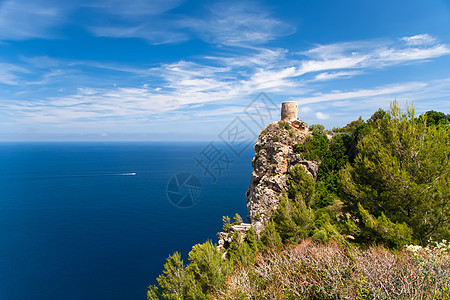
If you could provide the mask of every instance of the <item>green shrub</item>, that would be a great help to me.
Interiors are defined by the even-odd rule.
[[[322,160],[326,156],[329,151],[329,140],[327,136],[323,134],[314,134],[313,136],[309,136],[306,140],[304,144],[298,144],[294,145],[294,152],[297,153],[302,154],[302,157],[307,160]]]
[[[233,221],[232,225],[241,225],[239,224],[243,223],[243,221],[241,217],[237,212],[233,218],[234,221]]]
[[[300,165],[293,168],[290,172],[291,178],[287,179],[286,181],[288,192],[289,198],[294,200],[301,199],[308,205],[314,197],[315,189],[315,182],[313,178],[308,174],[306,172],[302,165]]]
[[[231,228],[231,223],[230,223],[231,221],[229,216],[224,216],[222,217],[223,227],[223,231],[228,233]]]
[[[254,252],[258,249],[257,244],[255,233],[253,227],[254,226],[251,226],[245,237],[245,242],[249,245],[250,249]]]
[[[445,114],[441,112],[437,112],[433,110],[429,111],[427,111],[424,115],[426,119],[426,123],[428,127],[432,126],[433,125],[445,125],[447,120]]]
[[[283,244],[280,236],[275,227],[275,223],[274,222],[270,220],[262,232],[261,237],[261,241],[264,246],[270,249],[274,249],[278,251],[282,249]]]
[[[186,298],[200,299],[204,299],[216,289],[222,286],[225,282],[226,278],[233,270],[233,266],[230,261],[222,259],[222,254],[210,240],[205,243],[195,245],[189,253],[189,264],[186,268],[186,272],[188,276],[188,289],[186,293]]]
[[[325,127],[323,125],[319,124],[317,124],[309,126],[309,130],[315,135],[320,135],[324,134]]]
[[[308,207],[303,199],[299,199],[296,201],[283,197],[272,217],[276,230],[279,234],[283,242],[297,243],[302,239],[308,237],[314,221],[314,214],[310,207]]]
[[[279,121],[278,124],[279,129],[282,129],[291,130],[291,128],[292,128],[288,122]]]
[[[358,155],[352,164],[348,164],[340,171],[340,182],[343,199],[354,212],[358,213],[357,202],[361,204],[367,212],[377,218],[384,214],[385,218],[395,223],[406,223],[408,227],[412,229],[414,242],[424,244],[431,238],[437,240],[441,239],[450,232],[450,174],[450,133],[435,126],[427,127],[425,123],[418,122],[415,118],[414,107],[408,107],[406,113],[402,112],[397,103],[393,103],[390,110],[378,129],[370,131],[358,145]]]
[[[381,214],[377,219],[366,210],[358,202],[358,208],[362,218],[362,222],[365,227],[364,234],[364,238],[369,242],[386,244],[385,245],[392,248],[399,248],[410,243],[412,236],[412,229],[408,227],[405,223],[398,224],[391,221],[385,216],[383,212]]]
[[[149,286],[147,299],[376,299],[450,299],[450,258],[448,254],[450,247],[445,240],[434,247],[407,246],[407,251],[401,250],[403,245],[413,242],[423,244],[450,238],[450,126],[442,125],[444,114],[431,111],[416,119],[412,107],[403,114],[395,102],[389,112],[378,109],[366,123],[361,117],[342,128],[334,128],[335,135],[330,140],[323,132],[323,126],[314,125],[309,128],[314,132],[305,142],[294,146],[294,153],[300,153],[304,159],[321,161],[316,182],[300,165],[292,169],[286,182],[287,192],[277,193],[281,200],[257,242],[252,226],[243,240],[238,232],[233,232],[226,260],[211,242],[195,245],[189,255],[189,264],[185,266],[178,252],[168,257],[162,274],[157,278],[158,286]],[[237,213],[232,224],[228,215],[223,217],[223,230],[230,233],[231,225],[242,223],[242,219]],[[376,244],[395,249],[394,253],[377,246],[362,250],[348,241],[358,244]],[[288,123],[279,122],[277,126],[291,134],[292,129]],[[280,141],[276,135],[272,140]]]
[[[157,299],[182,300],[186,292],[187,286],[186,273],[184,265],[180,255],[177,251],[173,255],[168,257],[162,274],[158,276],[157,280],[159,287],[154,286],[150,286],[147,295],[147,299]]]

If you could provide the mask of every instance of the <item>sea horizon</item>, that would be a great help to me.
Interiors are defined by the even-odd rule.
[[[214,180],[195,164],[209,143],[196,142],[90,141],[53,142],[0,142],[0,227],[2,239],[0,243],[0,299],[84,299],[145,299],[147,286],[156,283],[156,278],[162,270],[166,257],[178,250],[186,262],[188,253],[194,244],[208,240],[217,241],[216,233],[221,230],[221,216],[238,213],[246,220],[245,192],[251,178],[251,159],[254,153],[250,146],[238,158],[222,143],[212,143],[230,156],[230,165]],[[175,177],[188,172],[200,181],[201,195],[192,206],[178,203],[169,196],[170,182]]]

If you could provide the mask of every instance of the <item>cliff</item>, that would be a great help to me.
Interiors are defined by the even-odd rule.
[[[283,298],[316,299],[335,298],[356,299],[380,294],[379,285],[386,286],[382,299],[409,299],[415,295],[431,295],[442,300],[448,294],[449,262],[450,245],[448,241],[449,223],[444,220],[449,214],[449,172],[450,130],[440,125],[428,127],[425,122],[418,122],[414,115],[402,113],[394,102],[391,112],[384,113],[379,111],[366,123],[361,118],[348,124],[331,138],[320,131],[319,126],[311,127],[312,134],[305,124],[297,119],[298,110],[295,102],[284,102],[282,108],[281,121],[269,124],[260,134],[254,146],[255,152],[251,182],[246,194],[250,225],[242,222],[242,218],[236,213],[232,223],[228,216],[223,217],[224,232],[220,232],[218,246],[209,241],[195,245],[189,253],[189,263],[185,266],[178,251],[168,258],[163,273],[157,279],[159,286],[149,286],[148,299],[196,298],[201,299]],[[431,280],[418,282],[410,289],[405,289],[403,283],[411,287],[411,278],[433,273]],[[405,160],[404,157],[419,148],[423,151],[412,160]],[[356,142],[358,149],[357,157],[352,159],[350,152]],[[398,268],[390,268],[392,274],[383,276],[389,263]],[[417,197],[417,190],[426,193],[421,203]],[[424,249],[416,244],[427,239],[429,244]],[[408,205],[416,207],[404,213]],[[277,216],[268,224],[272,214]],[[289,190],[287,198],[283,192]],[[383,246],[396,251],[385,250]],[[375,243],[376,247],[366,246]]]
[[[307,128],[307,124],[297,119],[298,109],[297,103],[292,101],[282,103],[281,118],[282,121],[271,123],[261,131],[254,146],[255,151],[255,155],[252,161],[253,170],[250,185],[247,190],[246,195],[249,225],[245,223],[231,226],[228,232],[218,232],[218,249],[227,249],[231,242],[231,237],[236,230],[243,239],[252,225],[256,236],[259,239],[261,231],[265,228],[273,212],[277,207],[280,200],[280,194],[287,189],[286,180],[291,177],[289,173],[294,166],[301,165],[309,175],[316,179],[320,162],[303,159],[301,155],[294,152],[294,146],[297,144],[303,144],[311,133]]]
[[[296,119],[289,121],[274,122],[268,125],[260,134],[254,146],[255,151],[255,155],[252,161],[253,170],[250,185],[247,190],[246,195],[248,214],[248,219],[252,224],[256,234],[258,237],[270,218],[273,210],[278,207],[280,193],[286,190],[286,180],[290,177],[289,173],[294,166],[300,165],[314,178],[316,178],[319,165],[319,161],[311,161],[303,159],[301,155],[294,152],[294,145],[304,143],[306,139],[311,133],[307,128],[306,124]],[[282,120],[288,120],[290,119],[282,115]]]
[[[277,208],[280,198],[281,193],[287,189],[286,181],[290,176],[290,172],[294,167],[298,165],[302,166],[309,175],[316,179],[320,162],[303,159],[301,154],[295,153],[294,148],[295,145],[305,143],[308,136],[312,134],[307,128],[307,124],[297,119],[298,109],[297,103],[289,101],[282,104],[281,117],[281,121],[271,123],[261,131],[254,146],[255,151],[255,155],[252,161],[253,170],[250,184],[246,192],[246,196],[249,224],[242,223],[239,228],[232,226],[228,232],[219,232],[218,249],[227,248],[231,241],[231,235],[237,230],[243,238],[252,225],[258,239],[261,232],[265,227],[271,216],[273,211]]]

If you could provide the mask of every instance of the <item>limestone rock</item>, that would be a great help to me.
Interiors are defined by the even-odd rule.
[[[242,223],[238,225],[231,225],[229,232],[219,232],[218,235],[218,244],[217,249],[220,250],[226,250],[229,246],[230,245],[232,236],[234,232],[239,232],[241,237],[242,242],[243,241],[247,233],[250,229],[252,225],[247,223]]]
[[[260,134],[254,146],[255,152],[255,156],[252,161],[253,171],[250,185],[247,190],[246,197],[247,201],[248,217],[254,228],[256,236],[259,238],[261,232],[264,228],[271,216],[274,209],[276,209],[280,200],[280,194],[287,189],[286,180],[290,177],[289,173],[295,165],[301,165],[313,178],[317,178],[317,173],[320,162],[314,161],[309,161],[302,158],[300,154],[294,153],[294,144],[304,144],[306,137],[312,133],[307,129],[307,125],[296,119],[292,121],[286,121],[274,122],[268,125]]]

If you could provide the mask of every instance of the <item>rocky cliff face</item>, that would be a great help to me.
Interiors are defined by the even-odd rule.
[[[250,185],[246,194],[248,214],[248,219],[252,224],[256,234],[259,238],[260,233],[267,223],[274,209],[276,209],[280,200],[280,193],[286,190],[286,180],[290,177],[289,173],[294,166],[301,164],[312,177],[316,178],[319,164],[320,162],[304,160],[301,155],[294,153],[294,145],[304,143],[310,132],[306,127],[306,123],[296,120],[289,122],[274,122],[268,125],[260,134],[254,147],[255,151],[255,156],[252,161],[253,171]]]
[[[234,232],[238,232],[241,238],[241,241],[243,241],[248,231],[250,230],[251,224],[243,223],[242,223],[238,225],[232,225],[230,226],[230,230],[227,232],[219,232],[218,235],[218,244],[217,249],[221,250],[225,249],[225,250],[229,248],[231,241],[232,243],[232,237]]]

